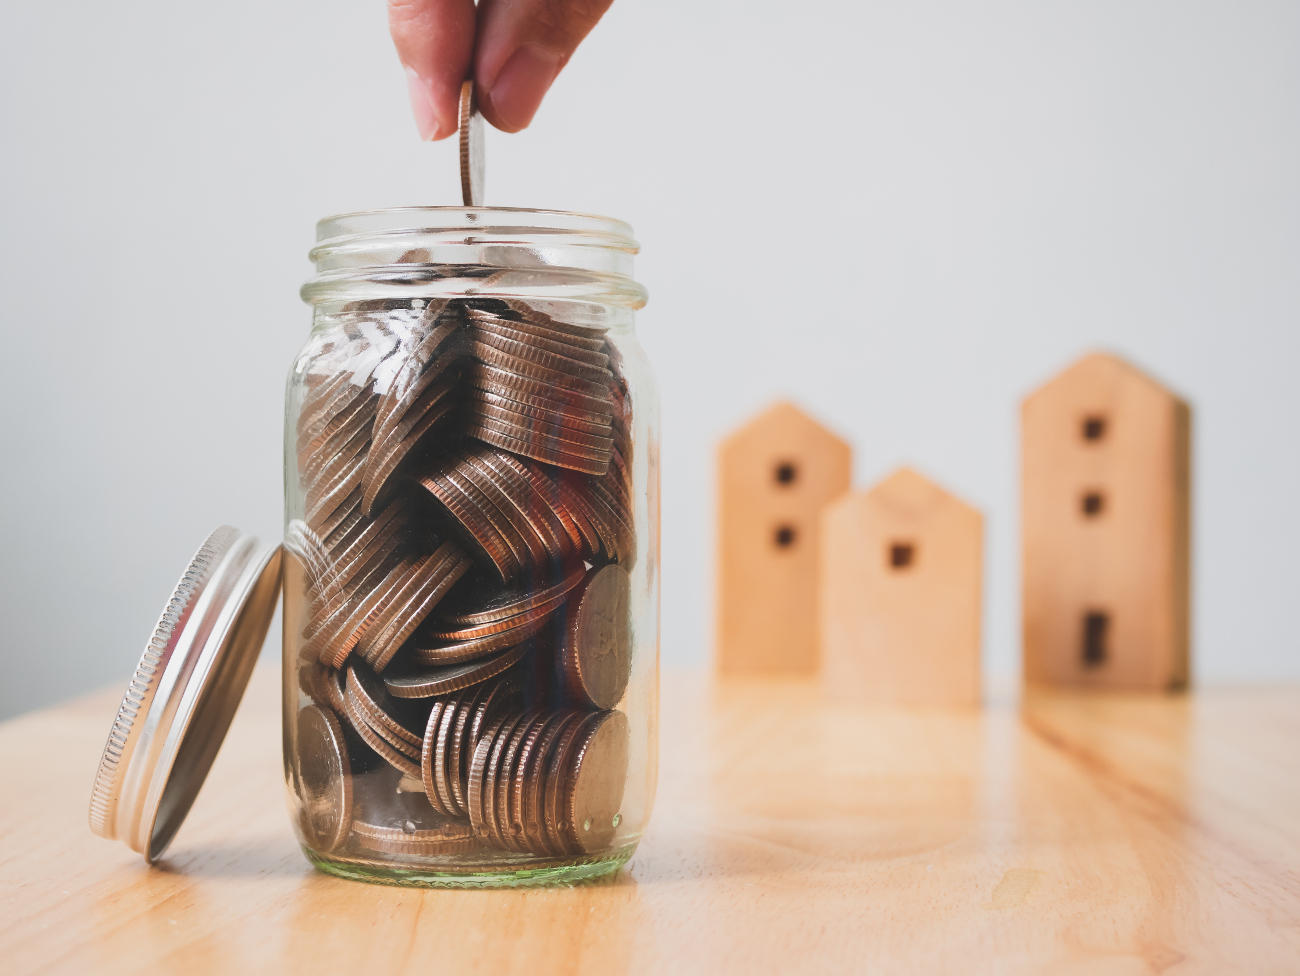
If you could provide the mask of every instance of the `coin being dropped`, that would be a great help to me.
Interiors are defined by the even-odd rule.
[[[299,710],[297,724],[299,781],[302,791],[302,805],[299,820],[304,839],[311,848],[322,853],[327,853],[339,847],[347,837],[352,822],[353,786],[350,763],[341,725],[332,714],[315,705],[308,705]]]
[[[621,698],[630,678],[632,642],[629,608],[631,587],[629,574],[619,565],[611,564],[592,572],[568,603],[563,647],[557,659],[561,682],[567,695],[576,701],[600,709],[612,708]]]
[[[474,84],[470,79],[462,84],[459,103],[459,137],[460,171],[463,204],[467,207],[477,207],[482,205],[484,184],[484,147],[483,120],[478,108]]]

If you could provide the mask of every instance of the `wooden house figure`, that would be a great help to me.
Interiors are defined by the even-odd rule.
[[[848,489],[851,478],[851,449],[849,444],[791,403],[778,401],[722,441],[717,452],[717,573],[715,654],[718,671],[728,674],[813,674],[817,669],[819,640],[816,615],[820,513],[825,505]]]
[[[853,493],[828,508],[823,516],[822,584],[820,611],[822,623],[822,680],[830,697],[860,701],[914,704],[971,705],[979,702],[982,587],[983,519],[981,513],[914,470],[902,467],[867,491]]]
[[[1024,675],[1030,684],[1072,685],[1134,690],[1159,690],[1184,686],[1188,675],[1189,617],[1189,505],[1190,409],[1182,399],[1137,368],[1112,354],[1086,355],[1024,399],[1021,409],[1022,493],[1022,612]]]

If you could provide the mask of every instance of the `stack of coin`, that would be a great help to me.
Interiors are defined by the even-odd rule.
[[[306,365],[293,454],[302,509],[289,523],[285,545],[302,569],[302,631],[297,637],[298,683],[305,696],[294,730],[303,841],[320,854],[398,862],[481,856],[492,849],[547,858],[598,853],[614,841],[627,771],[628,723],[617,707],[628,685],[633,655],[630,569],[636,557],[631,406],[618,352],[603,330],[562,321],[518,301],[465,297],[398,303],[367,300],[344,309]],[[412,278],[456,275],[414,254]]]

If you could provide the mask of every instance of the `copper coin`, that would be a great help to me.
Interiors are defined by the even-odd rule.
[[[527,727],[524,733],[514,745],[512,753],[508,756],[506,766],[507,775],[498,780],[497,814],[498,828],[503,845],[512,849],[526,851],[530,849],[526,834],[522,811],[522,799],[523,785],[532,774],[534,755],[549,723],[545,715],[539,714]]]
[[[491,319],[477,318],[472,320],[474,336],[480,340],[494,343],[503,340],[525,345],[532,349],[564,356],[586,365],[608,368],[610,361],[609,356],[598,348],[593,348],[589,345],[576,343],[569,337],[560,338],[558,334],[537,330],[531,333],[518,328],[518,323],[505,319]]]
[[[572,778],[570,772],[572,756],[581,735],[591,715],[577,712],[578,719],[567,726],[556,742],[546,765],[544,790],[541,814],[541,827],[547,852],[558,855],[570,852],[570,845],[562,831],[562,819],[565,815],[564,802],[567,795],[566,782]]]
[[[485,691],[476,696],[466,722],[457,721],[449,759],[454,773],[452,781],[453,795],[463,814],[467,807],[467,786],[471,759],[475,748],[485,728],[500,715],[516,709],[522,700],[520,688],[510,673],[496,680],[484,683]]]
[[[466,538],[473,541],[492,563],[504,581],[510,579],[521,569],[520,557],[516,550],[502,533],[499,516],[491,516],[479,510],[462,483],[443,472],[430,475],[420,480],[420,484],[442,505],[463,531]]]
[[[530,713],[516,713],[503,727],[494,739],[480,785],[481,825],[476,825],[476,832],[480,837],[500,844],[496,818],[497,783],[501,775],[507,752],[519,731],[526,727],[534,716]]]
[[[479,327],[491,327],[500,324],[520,332],[569,344],[592,351],[605,351],[605,339],[602,332],[580,326],[567,324],[516,302],[510,311],[514,314],[500,315],[484,309],[468,308],[466,314],[472,324]]]
[[[406,527],[409,511],[405,503],[398,502],[387,507],[373,520],[363,520],[357,512],[358,522],[353,531],[342,537],[330,552],[328,570],[321,574],[309,592],[313,599],[330,599],[346,590],[366,573],[372,570],[396,548],[399,533]]]
[[[443,388],[438,388],[417,404],[400,422],[383,433],[382,440],[378,440],[371,446],[362,476],[362,508],[368,514],[372,513],[379,503],[391,493],[394,480],[414,450],[426,439],[427,435],[451,415],[457,404],[447,395],[453,387],[449,384]]]
[[[419,562],[414,572],[414,585],[396,596],[387,621],[383,626],[367,635],[357,648],[376,671],[385,669],[396,652],[460,578],[470,569],[471,562],[454,543],[443,543],[437,551]]]
[[[468,825],[462,821],[448,818],[438,819],[431,815],[418,821],[413,819],[394,824],[373,824],[358,822],[353,825],[352,835],[358,847],[383,854],[430,857],[465,852],[478,846]]]
[[[485,806],[487,792],[486,786],[497,741],[505,737],[521,718],[517,713],[509,713],[502,716],[488,726],[478,740],[471,758],[469,775],[467,781],[467,811],[470,823],[478,837],[487,837]]]
[[[581,723],[581,714],[573,709],[552,713],[544,722],[541,735],[521,765],[520,774],[514,786],[515,792],[513,807],[517,812],[523,837],[516,837],[522,847],[536,854],[552,853],[545,829],[544,808],[545,788],[547,771],[555,745],[569,731]]]
[[[360,710],[371,720],[371,724],[381,727],[394,744],[403,743],[418,750],[422,739],[393,714],[399,711],[398,704],[388,694],[381,681],[371,672],[352,665],[346,669],[346,693]]]
[[[584,383],[590,383],[607,391],[612,378],[609,367],[546,349],[532,342],[514,340],[487,332],[476,331],[470,345],[473,354],[483,361],[492,363],[517,372],[517,367],[539,369],[567,376]]]
[[[556,441],[540,437],[521,438],[491,423],[479,420],[467,430],[472,436],[487,444],[557,466],[589,474],[603,474],[608,468],[608,458],[596,460],[567,453],[558,449]]]
[[[470,417],[471,422],[490,422],[500,427],[519,432],[517,436],[524,437],[534,432],[578,445],[590,451],[601,451],[607,457],[613,454],[615,442],[608,424],[589,430],[564,425],[567,418],[562,415],[549,415],[542,411],[512,406],[502,406],[485,402],[471,404]]]
[[[570,765],[566,768],[565,793],[563,804],[562,832],[577,852],[588,854],[605,850],[613,839],[621,820],[620,812],[627,776],[629,729],[626,717],[620,710],[596,714],[585,722]]]
[[[463,815],[462,811],[454,796],[452,782],[453,777],[449,762],[452,732],[458,718],[468,711],[468,700],[476,690],[472,688],[461,693],[459,697],[444,700],[439,720],[435,728],[430,719],[429,733],[425,739],[425,751],[422,757],[422,766],[426,767],[426,775],[438,796],[441,804],[455,815]]]
[[[412,646],[409,656],[411,661],[422,666],[442,667],[480,659],[497,651],[523,644],[540,631],[546,619],[544,615],[506,630],[469,640],[435,644],[428,646]]]
[[[309,648],[324,662],[338,669],[370,628],[378,622],[390,597],[401,589],[411,574],[411,562],[395,558],[373,574],[365,587],[337,607],[316,631],[310,634],[304,649]]]
[[[516,389],[501,391],[495,388],[485,388],[481,385],[467,389],[464,395],[472,410],[480,405],[490,406],[566,428],[574,428],[589,432],[611,434],[614,415],[610,410],[589,410],[557,397],[553,393],[541,396],[528,394]]]
[[[564,692],[573,700],[602,710],[613,708],[621,698],[627,686],[631,670],[632,639],[629,609],[631,582],[627,571],[617,564],[610,564],[592,572],[567,605],[563,644],[557,656],[557,664]]]
[[[537,475],[516,458],[500,451],[485,451],[472,456],[472,461],[481,467],[525,518],[543,544],[552,562],[568,562],[572,560],[574,547],[571,539],[554,509],[554,495],[549,481]]]
[[[514,833],[511,828],[508,807],[512,782],[516,774],[517,766],[523,745],[530,737],[530,733],[542,720],[542,712],[536,708],[524,714],[501,751],[500,760],[492,774],[488,786],[491,791],[491,798],[487,801],[488,811],[487,823],[492,838],[498,846],[509,846]]]
[[[471,628],[508,619],[561,598],[580,583],[585,578],[585,568],[579,564],[572,567],[558,581],[539,588],[519,588],[498,590],[490,595],[479,593],[474,594],[474,610],[447,614],[441,618],[454,626]],[[434,633],[435,637],[446,635]]]
[[[433,703],[427,722],[422,742],[420,761],[421,781],[428,801],[434,810],[445,815],[452,815],[456,812],[446,802],[438,782],[435,762],[438,746],[439,730],[452,702],[445,700],[438,700]]]
[[[478,107],[474,82],[466,79],[461,86],[458,118],[460,173],[463,204],[467,207],[482,207],[485,178],[483,119]]]
[[[507,353],[485,343],[474,343],[473,350],[476,361],[482,366],[493,367],[510,375],[512,382],[506,385],[511,386],[521,377],[537,383],[542,383],[553,389],[590,398],[598,402],[609,402],[609,384],[603,375],[590,379],[582,375],[545,366],[533,361]]]
[[[456,630],[426,631],[427,638],[452,643],[475,640],[514,630],[538,621],[544,621],[560,607],[564,605],[564,597],[560,596],[548,603],[542,604],[511,618],[501,621]]]
[[[518,564],[516,574],[542,558],[543,552],[540,541],[532,537],[531,531],[525,522],[519,519],[513,507],[495,495],[485,491],[466,459],[462,458],[454,469],[445,473],[445,478],[456,486],[469,500],[475,512],[486,519],[510,545]]]
[[[426,669],[402,675],[384,675],[384,681],[391,694],[401,698],[428,698],[466,688],[499,674],[523,658],[530,648],[529,644],[523,643],[488,658],[436,668]]]
[[[371,750],[401,774],[420,778],[420,767],[413,757],[381,735],[369,722],[367,716],[355,706],[354,702],[348,701],[347,714],[356,733]]]
[[[533,378],[483,362],[476,362],[467,369],[466,375],[471,386],[510,399],[519,399],[523,402],[530,402],[529,398],[544,402],[552,409],[581,416],[589,420],[611,421],[614,409],[605,390],[598,393],[585,393],[569,389],[566,384],[557,385],[553,380]]]
[[[352,822],[353,789],[351,768],[341,725],[333,715],[317,706],[309,705],[299,710],[296,723],[298,746],[298,778],[301,790],[299,823],[305,842],[314,850],[327,854],[340,846],[346,838]]]
[[[548,556],[546,545],[507,490],[503,489],[495,476],[476,461],[475,454],[465,456],[457,467],[456,473],[472,486],[480,503],[486,503],[505,519],[514,534],[528,550],[528,556],[524,566],[531,567],[545,562]]]

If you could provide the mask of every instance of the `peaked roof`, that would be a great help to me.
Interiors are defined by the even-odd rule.
[[[722,445],[729,447],[743,442],[753,436],[766,434],[774,429],[797,435],[799,440],[814,439],[833,444],[847,451],[851,448],[847,441],[790,401],[778,399],[725,437]]]
[[[941,507],[958,507],[976,516],[980,515],[980,511],[910,466],[901,466],[857,496],[882,507],[896,510],[914,517],[923,515]]]
[[[1182,400],[1179,394],[1147,372],[1117,354],[1101,349],[1084,354],[1026,395],[1025,400],[1027,402],[1048,391],[1077,380],[1092,378],[1107,382],[1121,381],[1125,380],[1137,383],[1154,393],[1175,400]]]

